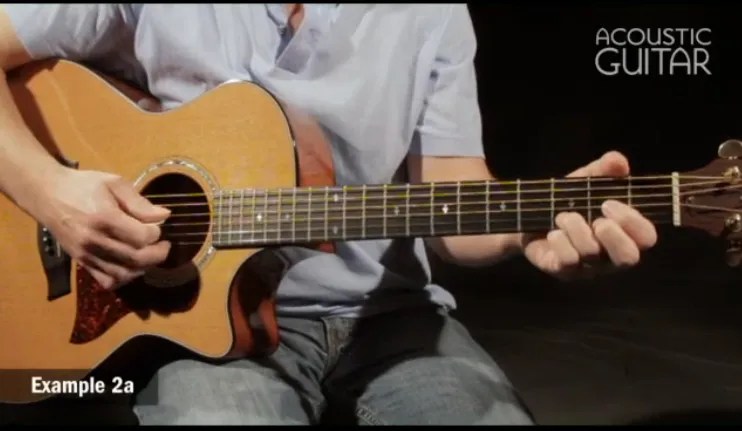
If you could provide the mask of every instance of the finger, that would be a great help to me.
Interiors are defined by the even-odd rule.
[[[161,232],[160,228],[153,224],[145,224],[117,209],[115,209],[100,215],[94,225],[105,233],[137,249],[152,244],[159,239]]]
[[[613,264],[619,267],[623,267],[632,266],[638,263],[640,258],[640,252],[637,246],[627,233],[613,220],[600,217],[593,224],[593,228],[596,236],[605,250]]]
[[[118,179],[109,183],[109,188],[117,200],[121,208],[126,212],[140,221],[146,223],[159,223],[165,220],[170,215],[170,211],[163,207],[154,205],[141,195],[130,185],[123,180]]]
[[[80,262],[80,264],[93,278],[102,288],[107,290],[115,288],[116,284],[112,277],[93,267],[84,263]]]
[[[138,251],[138,259],[141,264],[141,267],[146,269],[163,263],[167,258],[170,252],[172,246],[169,241],[160,241]]]
[[[115,287],[123,285],[144,274],[144,270],[132,270],[111,262],[106,261],[98,256],[88,253],[87,253],[79,260],[86,266],[104,274],[104,275],[112,280]],[[110,284],[108,288],[111,288]]]
[[[647,219],[636,209],[615,200],[608,200],[603,203],[601,208],[604,216],[616,222],[636,244],[640,250],[645,250],[654,246],[657,241],[657,232],[653,223]]]
[[[552,230],[547,235],[547,240],[551,249],[555,254],[558,261],[557,267],[554,271],[568,271],[577,268],[580,262],[580,258],[579,254],[570,241],[565,232],[561,230]]]
[[[616,177],[629,175],[630,169],[627,158],[621,153],[615,151],[611,151],[606,153],[601,157],[567,175],[567,177],[587,177],[610,176]]]
[[[101,236],[92,244],[87,247],[88,251],[107,261],[117,264],[132,270],[143,270],[161,263],[166,259],[170,249],[170,243],[165,241],[161,241],[155,244],[138,249],[126,244],[107,237]]]
[[[579,214],[575,212],[566,212],[558,214],[555,218],[555,224],[563,231],[570,242],[583,260],[592,261],[596,261],[600,258],[601,249],[600,245],[594,236],[592,230],[584,218]]]

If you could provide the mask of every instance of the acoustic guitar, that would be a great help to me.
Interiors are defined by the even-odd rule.
[[[240,82],[222,84],[182,107],[162,113],[143,112],[133,101],[143,93],[79,64],[59,59],[30,64],[9,73],[9,86],[27,124],[49,152],[69,167],[110,172],[130,180],[146,198],[173,211],[161,232],[174,245],[166,262],[116,291],[105,290],[60,247],[51,233],[3,196],[0,203],[0,403],[32,403],[72,390],[58,383],[81,383],[116,353],[144,338],[175,345],[202,357],[215,359],[269,354],[281,339],[276,322],[274,293],[282,272],[261,252],[280,245],[301,245],[332,253],[336,241],[545,231],[554,227],[554,216],[561,211],[578,211],[590,221],[600,214],[600,204],[608,198],[626,201],[656,223],[695,228],[730,240],[730,255],[737,256],[742,238],[741,170],[742,142],[731,140],[720,145],[717,158],[699,171],[619,178],[556,178],[533,180],[445,182],[420,184],[336,185],[328,141],[317,121],[281,102],[257,84]],[[123,381],[106,381],[109,392]]]

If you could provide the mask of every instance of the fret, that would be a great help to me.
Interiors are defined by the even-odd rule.
[[[297,190],[294,186],[292,189],[292,199],[291,222],[291,242],[294,243],[296,242],[296,228],[297,206]]]
[[[555,191],[555,212],[557,215],[562,212],[577,212],[586,217],[585,187],[584,186],[585,180],[582,178],[563,179]]]
[[[229,193],[228,204],[229,210],[227,220],[227,238],[226,242],[228,246],[229,245],[233,244],[232,237],[234,228],[233,227],[233,208],[234,210],[233,201],[233,194],[231,190],[227,193]]]
[[[633,205],[632,200],[632,181],[631,176],[627,176],[627,205],[631,206]]]
[[[516,215],[518,208],[516,197],[517,188],[516,184],[511,181],[504,181],[502,182],[493,182],[491,186],[490,197],[490,231],[494,233],[511,232],[517,231],[518,224]]]
[[[216,210],[217,219],[215,227],[214,237],[214,242],[220,244],[222,243],[221,233],[222,231],[222,214],[224,210],[223,205],[223,191],[219,191],[218,194],[217,212]]]
[[[364,188],[363,194],[362,217],[362,228],[361,239],[386,238],[386,186],[380,187]]]
[[[549,181],[522,181],[517,185],[516,192],[520,196],[519,205],[520,223],[516,223],[516,230],[523,232],[543,232],[554,228],[555,206],[555,196],[558,190],[553,179]]]
[[[343,196],[342,197],[342,214],[341,218],[342,224],[342,239],[345,240],[347,239],[347,218],[346,213],[347,191],[347,187],[343,184],[342,189]]]
[[[456,183],[440,183],[435,186],[436,193],[435,202],[435,231],[437,236],[446,235],[454,235],[458,230],[461,209],[459,204],[460,200],[459,187]]]
[[[366,187],[365,183],[362,187],[361,206],[361,238],[364,239],[367,237],[366,226],[366,210],[367,194]]]
[[[631,181],[632,196],[632,206],[642,213],[656,215],[663,219],[671,220],[672,214],[673,183],[672,176],[658,178],[654,177],[646,178],[632,178],[628,177],[624,179],[611,181],[611,185],[614,189],[618,187],[627,187],[628,182]],[[607,195],[612,199],[618,199],[612,196],[620,195],[615,189],[610,192],[602,194]]]
[[[673,172],[671,176],[671,184],[672,206],[672,222],[674,226],[681,226],[680,213],[680,200],[679,179],[679,175],[677,172]]]
[[[405,186],[408,190],[409,185],[404,186],[400,185],[390,185],[385,191],[384,201],[387,205],[384,205],[385,237],[397,237],[408,236],[408,230],[409,208],[408,199],[409,193],[405,192]]]
[[[591,182],[590,177],[586,177],[586,195],[587,217],[587,222],[590,226],[592,223],[592,218],[593,220],[592,211],[593,205],[591,197]]]
[[[329,186],[325,186],[324,195],[324,216],[323,218],[324,222],[323,227],[324,225],[324,238],[326,242],[329,238],[329,226],[330,222],[329,203],[330,198],[329,195]]]
[[[344,213],[345,211],[344,198],[342,203],[341,201],[340,193],[342,189],[333,188],[332,190],[328,188],[326,191],[327,198],[325,203],[326,207],[325,211],[327,215],[326,219],[328,222],[326,229],[330,228],[326,238],[345,239],[344,232],[342,232],[345,220]]]
[[[456,233],[460,235],[461,233],[461,216],[462,210],[460,201],[461,193],[460,195],[461,186],[461,182],[457,180],[456,185]]]
[[[406,214],[405,219],[405,234],[408,238],[410,235],[410,184],[408,183],[406,184],[405,199]]]
[[[282,190],[280,187],[277,191],[277,205],[276,212],[277,218],[276,237],[276,241],[281,242],[282,240],[282,235],[281,237],[283,219],[282,216]]]
[[[385,183],[383,186],[383,200],[382,207],[383,205],[382,228],[382,237],[386,238],[387,236],[387,186]]]
[[[430,197],[429,202],[429,216],[430,232],[430,236],[433,237],[436,235],[435,232],[435,183],[431,183],[429,193]]]
[[[550,228],[551,230],[555,229],[555,215],[556,217],[555,210],[555,178],[552,177],[550,180],[550,194],[549,198],[550,206]]]
[[[517,231],[520,232],[522,231],[521,200],[521,181],[519,178],[516,182],[516,186],[517,188],[516,193],[517,207],[516,211],[517,223]]]
[[[307,192],[307,200],[306,231],[306,241],[311,243],[312,239],[312,206],[313,200],[312,191],[313,193],[312,187],[308,187]]]
[[[342,238],[345,240],[350,239],[362,240],[367,239],[369,229],[373,230],[373,227],[376,219],[372,218],[370,227],[367,222],[368,212],[375,213],[375,206],[381,206],[377,203],[366,204],[369,199],[369,193],[364,185],[359,188],[351,186],[343,186],[342,218],[343,224]]]
[[[269,216],[269,205],[268,207],[269,190],[263,190],[263,209],[262,220],[261,224],[263,231],[263,240],[266,244],[268,240],[269,222],[268,224]]]
[[[490,192],[491,194],[490,187],[491,181],[487,180],[485,187],[485,215],[486,233],[491,233],[490,212]]]
[[[255,243],[256,239],[256,232],[258,223],[256,211],[256,195],[257,193],[255,188],[252,189],[251,208],[251,226],[252,224],[251,233],[251,242]]]
[[[244,224],[245,220],[244,215],[244,204],[245,188],[240,189],[239,208],[239,221],[238,225],[239,225],[238,243],[244,243],[244,237],[243,239],[245,229]]]
[[[487,200],[487,183],[477,181],[475,182],[465,182],[457,184],[458,195],[456,199],[458,203],[456,230],[457,234],[480,234],[488,231],[489,225],[487,222],[488,209]]]
[[[428,237],[431,233],[431,212],[430,205],[432,197],[431,192],[430,183],[420,184],[412,186],[406,185],[406,202],[407,207],[406,226],[405,236],[422,237]]]

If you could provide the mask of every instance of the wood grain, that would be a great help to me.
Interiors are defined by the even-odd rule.
[[[333,184],[332,158],[320,127],[294,110],[284,111],[279,102],[259,86],[247,83],[228,83],[177,109],[161,113],[145,113],[125,96],[140,93],[116,90],[109,82],[76,63],[55,60],[22,68],[9,76],[10,87],[26,121],[39,140],[53,154],[79,163],[79,169],[109,171],[137,183],[139,189],[164,172],[179,173],[192,179],[211,197],[217,188],[290,187],[300,184],[318,185]],[[59,377],[58,370],[67,369],[71,378],[78,378],[94,368],[123,345],[141,335],[155,336],[208,358],[251,354],[258,351],[248,316],[255,313],[260,321],[268,352],[278,341],[272,286],[257,286],[237,274],[250,257],[261,251],[257,249],[213,250],[208,244],[200,249],[192,261],[197,270],[199,290],[185,310],[118,313],[117,320],[85,342],[71,343],[78,307],[78,277],[72,272],[73,293],[49,302],[46,297],[46,282],[36,243],[36,222],[7,199],[0,196],[0,273],[0,340],[13,349],[0,349],[0,369],[49,370]],[[0,402],[27,402],[37,399],[29,395],[27,375],[0,385]],[[172,277],[171,273],[154,274],[154,279]],[[169,164],[173,159],[186,162]],[[299,151],[297,143],[307,145]]]

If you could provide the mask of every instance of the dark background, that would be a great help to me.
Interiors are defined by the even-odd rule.
[[[582,2],[555,5],[545,2],[484,2],[470,7],[479,42],[477,66],[487,152],[492,169],[500,178],[560,176],[614,148],[628,155],[635,175],[699,169],[715,158],[718,144],[727,138],[742,138],[742,46],[741,17],[734,7],[717,2],[694,3]],[[492,268],[469,270],[436,264],[437,280],[453,290],[460,301],[458,315],[504,368],[541,424],[590,424],[742,422],[742,269],[729,269],[723,262],[723,243],[702,233],[684,229],[662,228],[659,243],[635,269],[587,283],[559,284],[517,259]],[[711,77],[601,77],[594,65],[596,30],[617,27],[707,27],[712,30]],[[27,411],[24,416],[38,421],[39,416]],[[132,420],[129,415],[121,416],[123,423]]]
[[[504,178],[560,176],[614,148],[629,157],[634,175],[697,169],[712,161],[722,140],[742,137],[742,35],[738,26],[742,17],[735,7],[716,2],[693,3],[581,2],[561,4],[514,2],[470,4],[479,43],[477,66],[487,152],[493,172]],[[729,269],[723,262],[723,242],[689,229],[662,228],[659,243],[636,269],[588,283],[558,284],[518,260],[484,270],[466,270],[439,265],[438,279],[457,293],[460,304],[459,315],[510,376],[541,424],[677,423],[742,422],[742,269]],[[707,27],[711,29],[710,76],[666,76],[604,77],[594,68],[596,31],[602,27]]]

